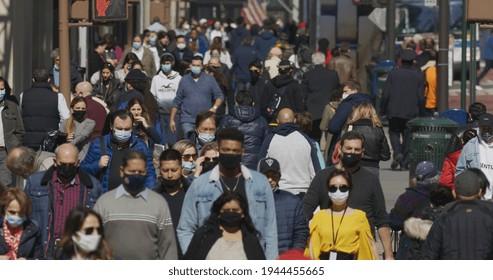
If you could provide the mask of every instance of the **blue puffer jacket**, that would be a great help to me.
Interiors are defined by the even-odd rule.
[[[55,169],[53,166],[45,171],[35,173],[28,177],[24,191],[29,197],[32,203],[32,213],[30,219],[37,225],[40,230],[43,249],[43,257],[47,258],[51,258],[53,254],[54,244],[54,209],[53,205],[54,201],[53,192],[54,187],[52,181],[53,173]],[[92,209],[100,195],[102,194],[101,185],[96,179],[79,168],[78,174],[80,181],[80,186],[79,205],[83,205]]]
[[[266,132],[268,129],[268,124],[265,118],[261,117],[258,108],[251,106],[235,106],[233,111],[232,109],[227,116],[225,116],[220,126],[222,128],[235,127],[245,135],[244,148],[244,153],[242,159],[243,164],[247,166],[250,169],[257,170],[258,157]]]
[[[284,190],[277,189],[274,193],[274,197],[276,209],[276,214],[278,237],[278,247],[279,253],[294,248],[303,250],[306,248],[309,231],[308,224],[306,220],[301,202],[298,197]]]
[[[96,177],[100,176],[100,172],[104,172],[101,183],[102,185],[103,192],[107,192],[108,190],[109,171],[111,164],[112,153],[111,140],[111,133],[102,137],[106,148],[106,153],[110,158],[107,168],[103,169],[103,170],[99,168],[99,161],[102,156],[100,142],[100,138],[97,138],[91,142],[88,153],[82,162],[81,167],[87,172]],[[145,185],[146,188],[154,188],[156,176],[155,169],[152,162],[152,157],[148,147],[144,142],[136,137],[132,133],[132,141],[130,145],[130,149],[139,150],[146,154],[146,163],[147,171]]]

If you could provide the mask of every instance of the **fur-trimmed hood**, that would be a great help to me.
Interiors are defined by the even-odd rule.
[[[408,219],[407,219],[404,224],[404,231],[408,237],[415,239],[424,240],[426,240],[426,238],[428,234],[433,223],[433,221],[429,220],[425,220],[418,218],[412,217]]]

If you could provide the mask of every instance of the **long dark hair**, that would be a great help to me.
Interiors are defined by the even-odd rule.
[[[60,241],[57,246],[59,250],[62,250],[62,255],[71,257],[75,256],[75,245],[72,239],[73,235],[82,228],[83,224],[87,217],[91,215],[97,218],[101,228],[103,228],[103,224],[102,219],[100,215],[94,211],[86,207],[79,205],[71,210],[65,224],[64,232]],[[108,260],[113,259],[112,251],[108,243],[104,238],[104,232],[103,230],[102,238],[97,250],[88,254],[89,259],[94,259]]]
[[[244,216],[242,225],[243,224],[247,231],[257,235],[258,237],[260,233],[256,230],[254,225],[249,214],[248,207],[247,203],[245,198],[237,192],[233,191],[226,191],[214,201],[211,210],[211,214],[208,219],[205,223],[205,226],[208,227],[208,230],[212,230],[219,227],[219,221],[220,211],[223,206],[227,203],[234,200],[238,201],[239,204]]]
[[[75,121],[73,115],[71,114],[66,123],[65,127],[65,131],[66,133],[70,133],[74,132],[75,128],[74,121]],[[87,109],[87,102],[84,97],[80,96],[76,97],[71,101],[71,103],[70,107],[73,111],[73,109],[77,103],[84,103],[86,106],[86,111]]]
[[[143,101],[142,101],[138,98],[132,98],[128,103],[126,107],[126,110],[131,113],[131,111],[130,111],[133,106],[137,104],[141,107],[142,111],[141,115],[147,122],[149,126],[153,127],[154,124],[150,121],[148,110]],[[138,129],[135,132],[138,137],[142,139],[146,142],[146,144],[149,139],[143,127],[139,125]]]

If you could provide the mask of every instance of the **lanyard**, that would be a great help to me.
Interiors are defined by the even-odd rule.
[[[339,230],[343,221],[345,214],[346,214],[347,206],[346,207],[344,210],[342,217],[340,221],[339,226],[335,235],[334,237],[334,224],[333,211],[331,208],[331,217],[332,229],[332,233],[333,245],[335,249],[336,241],[338,236]]]

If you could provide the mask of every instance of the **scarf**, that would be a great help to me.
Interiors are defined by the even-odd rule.
[[[3,236],[6,243],[9,246],[10,250],[6,255],[9,256],[10,260],[16,260],[22,233],[23,233],[22,227],[12,229],[14,230],[13,234],[8,227],[6,221],[4,221],[3,226],[3,230],[4,234]]]

